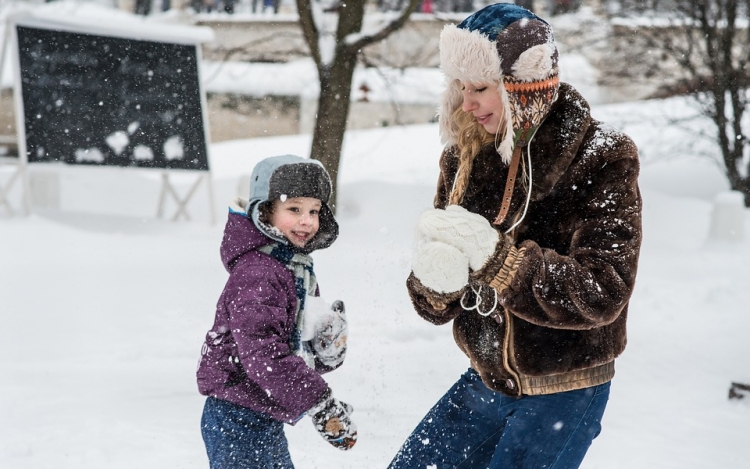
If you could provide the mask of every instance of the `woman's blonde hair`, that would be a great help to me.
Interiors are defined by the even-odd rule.
[[[475,117],[470,113],[464,111],[460,105],[453,112],[451,118],[457,125],[458,129],[456,146],[458,151],[459,164],[448,200],[449,205],[457,205],[461,203],[468,184],[472,169],[474,160],[481,148],[494,141],[496,149],[503,136],[505,127],[504,123],[508,116],[504,116],[497,134],[492,134],[486,131],[484,127],[478,123]]]

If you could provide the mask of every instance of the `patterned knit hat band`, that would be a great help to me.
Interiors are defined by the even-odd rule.
[[[507,94],[515,137],[516,144],[526,145],[533,129],[538,128],[548,113],[553,103],[557,100],[559,84],[559,79],[556,75],[546,80],[533,82],[516,81],[510,77],[505,77],[504,86]],[[527,133],[523,141],[518,142],[523,132]]]

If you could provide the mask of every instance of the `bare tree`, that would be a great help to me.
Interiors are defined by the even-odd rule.
[[[749,1],[727,0],[680,0],[676,6],[689,22],[689,27],[684,28],[684,41],[679,48],[683,51],[677,62],[704,91],[696,94],[704,103],[704,112],[716,125],[718,142],[731,189],[744,193],[746,206],[750,206],[750,141],[748,137],[750,130],[743,123],[748,112],[748,96],[750,52],[750,37],[747,26]]]
[[[302,30],[304,37],[317,68],[320,88],[316,121],[314,129],[310,157],[321,161],[332,176],[334,191],[332,199],[335,208],[338,171],[349,108],[353,75],[359,54],[365,46],[381,41],[402,27],[419,4],[421,0],[410,0],[406,7],[378,29],[371,32],[363,31],[366,0],[342,0],[324,9],[317,0],[296,0]]]
[[[745,205],[750,207],[750,128],[747,124],[748,116],[748,89],[750,85],[750,36],[747,24],[750,10],[750,0],[671,0],[659,2],[640,1],[636,7],[642,13],[646,8],[657,14],[663,25],[637,31],[642,47],[649,51],[651,57],[668,56],[676,74],[656,72],[665,77],[671,75],[669,84],[664,94],[691,94],[700,103],[702,114],[710,118],[715,126],[715,137],[723,162],[725,173],[731,188],[744,194]],[[640,66],[650,61],[646,60]]]

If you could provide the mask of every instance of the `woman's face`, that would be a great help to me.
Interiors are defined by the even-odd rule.
[[[461,81],[463,101],[462,108],[464,112],[471,113],[479,124],[483,126],[488,133],[493,134],[497,134],[503,123],[505,118],[505,106],[496,83],[490,83],[474,84]]]

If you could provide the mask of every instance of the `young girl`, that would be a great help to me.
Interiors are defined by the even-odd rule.
[[[527,10],[512,4],[497,3],[479,10],[457,25],[447,25],[440,37],[440,58],[447,85],[440,108],[439,127],[445,144],[433,209],[426,211],[417,222],[418,242],[407,287],[417,313],[434,324],[453,322],[453,334],[458,347],[469,359],[470,367],[423,418],[392,461],[390,469],[421,468],[578,468],[594,438],[599,434],[617,358],[625,350],[628,304],[634,288],[641,241],[641,199],[637,182],[639,167],[637,148],[629,137],[594,119],[584,98],[573,87],[558,80],[558,53],[549,24]]]
[[[293,468],[283,428],[283,423],[294,424],[305,415],[310,415],[317,431],[332,445],[343,450],[351,448],[357,440],[356,426],[350,421],[351,407],[335,398],[321,375],[342,365],[346,350],[347,328],[342,301],[327,306],[318,296],[318,288],[310,252],[330,246],[338,236],[338,226],[327,204],[331,193],[331,180],[320,162],[291,155],[266,158],[258,163],[252,173],[249,200],[236,199],[231,206],[220,251],[222,260],[230,275],[217,306],[214,324],[207,334],[197,374],[199,392],[207,396],[201,426],[211,468]]]

